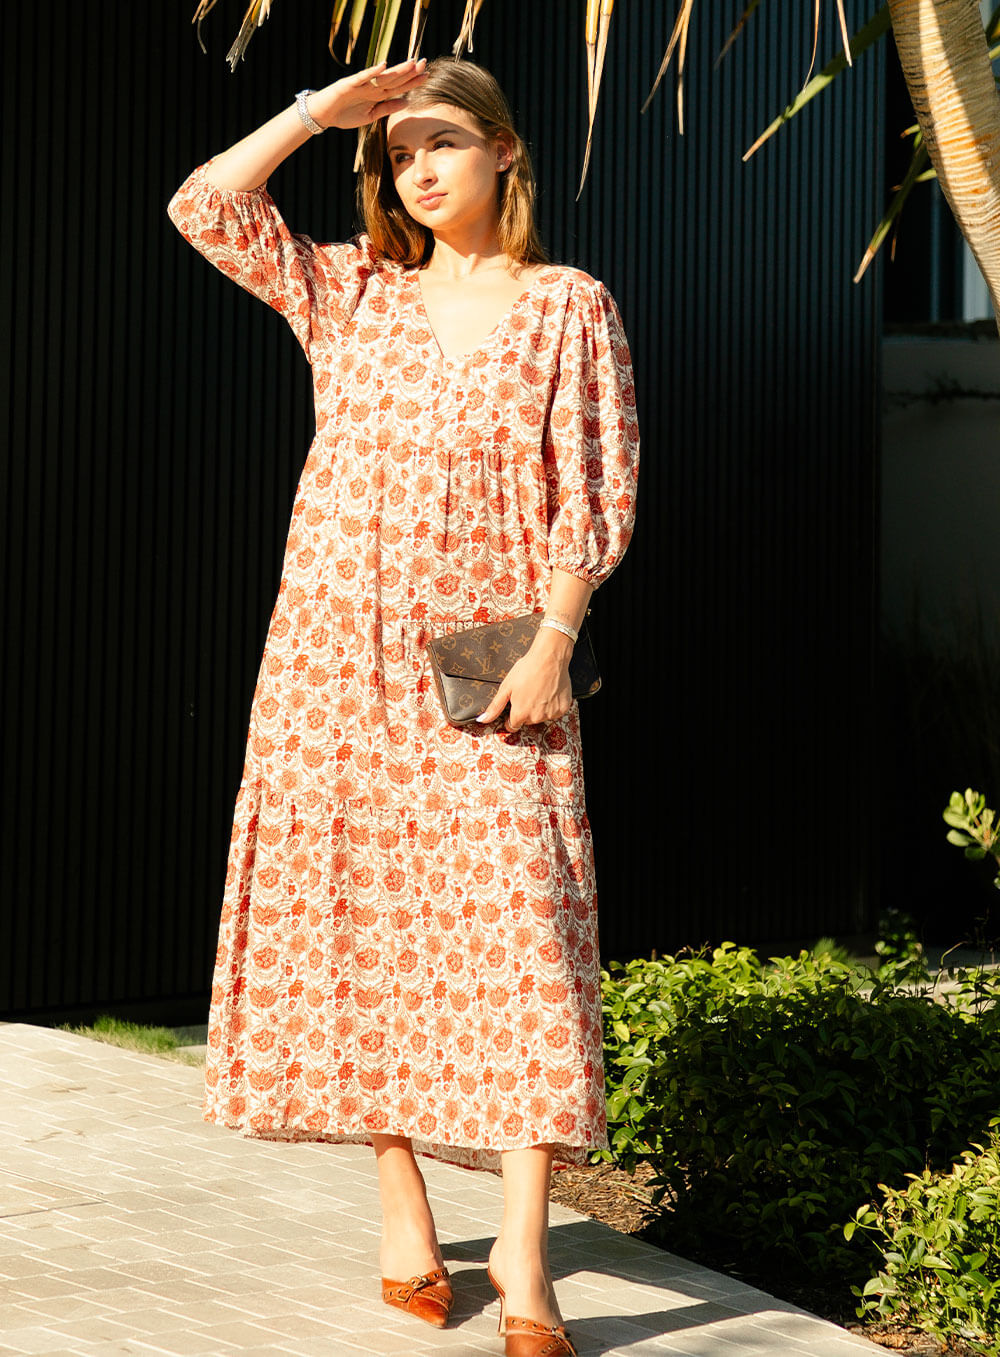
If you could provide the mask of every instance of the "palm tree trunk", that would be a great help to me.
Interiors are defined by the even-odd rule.
[[[987,281],[1000,329],[1000,103],[995,84],[978,0],[888,0],[896,44],[905,78],[922,132],[947,202]]]

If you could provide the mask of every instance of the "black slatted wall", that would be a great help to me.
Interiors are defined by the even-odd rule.
[[[801,82],[808,61],[810,5],[763,8],[717,72],[712,65],[742,2],[703,0],[688,55],[685,137],[678,137],[670,84],[644,117],[638,112],[668,38],[674,5],[636,0],[616,12],[589,184],[574,202],[584,139],[580,3],[486,3],[477,29],[476,53],[506,84],[537,156],[542,227],[555,257],[605,278],[619,302],[633,343],[644,445],[640,526],[627,562],[594,602],[605,689],[586,709],[589,802],[596,829],[605,953],[618,956],[726,937],[758,942],[861,930],[871,919],[869,838],[878,299],[873,283],[855,289],[849,279],[881,203],[877,56],[744,168],[739,153]],[[203,1013],[250,696],[278,574],[291,497],[312,431],[308,368],[281,320],[217,275],[172,231],[163,208],[187,170],[285,104],[297,88],[331,79],[324,3],[279,0],[236,77],[222,63],[243,6],[220,3],[206,24],[209,56],[198,52],[186,5],[61,7],[58,29],[43,36],[31,9],[14,6],[5,19],[0,260],[8,441],[4,481],[3,878],[0,918],[0,1008],[15,1016],[116,1008],[183,1021]],[[271,186],[293,228],[334,239],[352,230],[351,137],[328,134],[281,169]],[[463,6],[436,0],[429,51],[444,49]]]

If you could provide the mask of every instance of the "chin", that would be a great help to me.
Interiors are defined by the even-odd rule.
[[[407,214],[416,222],[420,225],[429,228],[433,228],[435,222],[438,218],[438,214],[426,210],[418,205],[406,205]]]

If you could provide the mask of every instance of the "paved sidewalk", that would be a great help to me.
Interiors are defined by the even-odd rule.
[[[438,1353],[503,1354],[484,1266],[500,1210],[500,1182],[495,1176],[423,1160],[446,1260],[456,1279],[455,1325],[440,1333],[382,1305],[377,1288],[378,1208],[373,1156],[368,1148],[250,1142],[200,1121],[201,1070],[129,1053],[59,1031],[0,1023],[0,1224],[0,1353],[13,1354],[290,1354],[296,1357]],[[758,1291],[645,1245],[565,1208],[553,1206],[552,1256],[561,1302],[583,1356],[684,1354],[688,1357],[839,1357],[884,1351]]]

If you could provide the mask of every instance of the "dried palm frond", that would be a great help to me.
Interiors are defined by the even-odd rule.
[[[331,56],[335,55],[333,49],[335,40],[340,30],[349,0],[335,0],[331,16],[331,22],[328,45]]]
[[[837,7],[843,47],[848,67],[853,64],[850,39],[846,16],[845,5],[845,0],[837,0]]]
[[[201,32],[202,21],[215,5],[216,0],[199,0],[195,13],[192,18],[192,23],[196,25],[196,37],[202,52],[207,54],[207,50]]]
[[[615,0],[588,0],[587,6],[585,32],[588,90],[588,129],[584,160],[577,197],[579,197],[588,173],[598,98],[606,55],[608,34]]]
[[[236,66],[243,58],[253,35],[270,14],[271,0],[251,0],[236,39],[229,51],[226,58],[231,70],[235,71]]]
[[[466,0],[465,9],[459,34],[453,46],[453,53],[456,58],[460,58],[473,50],[473,38],[475,22],[485,0]]]
[[[749,0],[743,13],[728,37],[716,60],[716,68],[719,65],[760,4],[762,0]]]
[[[809,81],[815,67],[818,47],[822,0],[814,0],[814,16],[812,46],[809,66],[803,82],[803,88]]]
[[[407,55],[409,60],[419,57],[421,47],[427,19],[427,11],[431,0],[415,0]]]
[[[348,39],[345,60],[346,64],[351,61],[360,33],[367,7],[368,0],[353,0],[348,25]]]
[[[683,134],[683,73],[686,54],[687,38],[694,6],[694,0],[682,0],[668,45],[652,87],[642,108],[643,114],[650,104],[668,68],[675,49],[678,49],[678,83],[677,94],[679,131]]]
[[[683,80],[688,36],[694,7],[694,0],[682,0],[668,45],[650,92],[642,108],[643,113],[647,110],[670,64],[674,51],[678,52],[677,104],[679,133],[683,134]],[[853,64],[852,46],[846,23],[845,0],[836,0],[837,11],[844,51],[841,60],[847,67]],[[716,64],[722,59],[759,5],[761,0],[749,0],[741,17],[723,47]],[[801,95],[810,87],[810,79],[816,60],[820,22],[821,0],[814,0],[814,27],[811,59]]]

